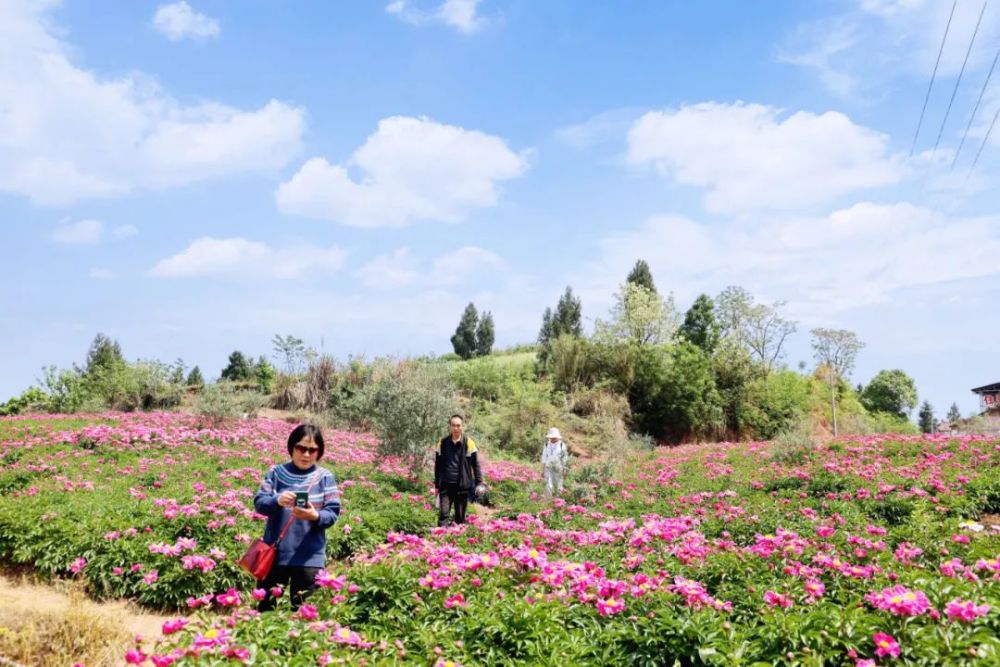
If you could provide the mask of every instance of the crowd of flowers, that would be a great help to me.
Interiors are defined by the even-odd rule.
[[[534,466],[486,458],[484,473],[491,486],[489,506],[472,514],[466,526],[437,529],[429,480],[411,479],[400,461],[378,459],[372,437],[343,432],[328,432],[325,463],[339,479],[345,511],[330,532],[329,562],[317,581],[321,589],[295,612],[280,589],[278,611],[260,615],[254,605],[267,594],[234,565],[247,543],[263,529],[250,501],[266,467],[284,459],[289,423],[261,419],[208,428],[189,415],[96,415],[92,424],[70,425],[58,419],[0,421],[0,563],[30,563],[45,574],[78,578],[97,597],[124,597],[176,613],[155,642],[140,642],[124,658],[129,664],[450,665],[926,665],[1000,664],[1000,441],[984,437],[846,437],[788,453],[766,443],[730,443],[658,449],[603,475],[579,471],[564,497],[545,501]]]

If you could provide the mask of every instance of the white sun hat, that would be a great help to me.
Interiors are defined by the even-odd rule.
[[[561,434],[558,428],[552,426],[549,430],[545,438],[557,438],[561,439]]]

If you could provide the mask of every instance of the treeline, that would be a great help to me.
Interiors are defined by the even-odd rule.
[[[394,453],[416,452],[433,437],[450,410],[468,413],[482,436],[502,448],[533,457],[546,427],[557,423],[570,430],[580,444],[602,449],[631,440],[671,443],[696,440],[773,438],[784,433],[824,430],[832,432],[914,431],[910,416],[918,401],[914,381],[899,369],[880,371],[865,387],[848,382],[863,343],[849,330],[813,329],[814,366],[791,370],[785,363],[785,345],[798,326],[784,315],[784,302],[760,303],[745,289],[732,286],[715,295],[700,294],[685,312],[678,312],[672,295],[659,293],[648,264],[640,259],[621,285],[606,316],[596,319],[589,335],[583,328],[583,304],[568,286],[555,305],[543,311],[537,343],[495,354],[493,316],[468,304],[451,339],[454,354],[431,358],[338,361],[313,349],[294,335],[274,335],[270,357],[233,350],[217,380],[207,383],[198,366],[189,369],[181,359],[169,364],[149,360],[127,361],[118,342],[98,333],[82,366],[44,369],[40,385],[0,406],[0,414],[39,411],[64,412],[187,408],[216,420],[251,414],[263,407],[305,411],[336,424],[378,431]],[[921,430],[933,431],[936,423],[927,403],[920,412]]]

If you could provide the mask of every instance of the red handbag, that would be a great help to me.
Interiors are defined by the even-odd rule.
[[[259,581],[263,581],[269,573],[272,567],[278,551],[278,546],[286,534],[295,517],[290,516],[274,544],[267,544],[264,540],[259,538],[252,541],[248,549],[238,562],[239,566]],[[307,489],[307,492],[311,490],[318,478],[314,479]]]

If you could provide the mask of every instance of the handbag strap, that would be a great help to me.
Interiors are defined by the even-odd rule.
[[[276,547],[286,535],[292,523],[295,519],[295,516],[290,516],[286,522],[277,539],[272,546]],[[312,482],[307,488],[306,493],[309,493],[313,487],[320,478],[320,474],[318,470]]]

